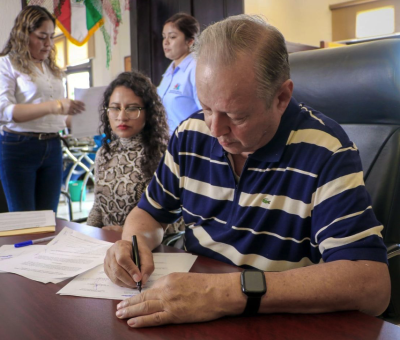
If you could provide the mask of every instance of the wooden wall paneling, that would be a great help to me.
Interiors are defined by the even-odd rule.
[[[162,45],[162,32],[165,21],[174,14],[180,12],[185,12],[191,15],[190,8],[190,1],[176,0],[152,0],[151,13],[151,35],[152,57],[152,71],[151,78],[155,85],[158,86],[161,80],[163,74],[168,66],[171,62],[169,59],[165,58]]]
[[[242,0],[224,0],[225,4],[226,14],[225,12],[225,17],[230,17],[228,16],[236,15],[244,13],[244,1]]]
[[[131,69],[134,70],[138,70],[139,68],[138,54],[139,52],[137,47],[138,45],[138,23],[137,12],[138,14],[137,7],[137,0],[130,0],[130,10],[129,14],[130,18],[130,35],[131,57]]]
[[[244,13],[244,0],[192,0],[193,6],[193,14],[200,23],[201,30],[203,30],[210,24],[221,20],[227,17]]]
[[[163,73],[171,61],[165,58],[162,46],[162,31],[164,23],[169,17],[178,12],[186,12],[196,17],[200,24],[202,30],[211,23],[218,21],[228,16],[244,13],[244,0],[130,0],[131,57],[132,69],[137,69],[147,74],[156,86],[159,84]]]
[[[150,42],[152,38],[151,33],[151,11],[152,1],[147,1],[137,0],[137,38],[138,60],[138,69],[142,72],[151,77],[151,73],[152,47]]]
[[[216,22],[224,18],[225,7],[224,6],[224,0],[193,0],[193,16],[199,21],[200,25],[201,31],[205,29],[210,23]]]
[[[182,12],[188,13],[192,15],[193,15],[191,11],[192,11],[192,1],[190,0],[179,0],[179,11]]]

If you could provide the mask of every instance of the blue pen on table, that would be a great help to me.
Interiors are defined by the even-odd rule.
[[[134,262],[140,271],[141,267],[140,263],[140,259],[138,247],[136,235],[133,235],[132,238],[132,258]],[[142,289],[141,286],[141,281],[140,281],[138,282],[137,283],[137,287],[139,291],[140,293]]]
[[[13,245],[16,248],[18,248],[31,245],[38,243],[40,243],[44,242],[49,241],[55,238],[55,236],[51,236],[49,237],[48,237],[32,240],[27,241],[18,243]]]

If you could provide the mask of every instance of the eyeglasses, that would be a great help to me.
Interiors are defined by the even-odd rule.
[[[121,111],[124,111],[129,120],[134,120],[139,118],[140,116],[141,110],[143,110],[146,108],[134,106],[129,106],[125,108],[119,107],[110,107],[106,108],[110,118],[116,120],[117,120],[119,116]]]

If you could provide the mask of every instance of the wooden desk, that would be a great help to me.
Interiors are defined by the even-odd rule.
[[[69,282],[68,280],[58,284],[43,284],[13,274],[3,273],[0,277],[0,340],[38,339],[42,340],[53,339],[65,340],[70,339],[175,339],[238,339],[242,340],[253,339],[308,339],[329,340],[350,339],[355,340],[400,339],[400,327],[391,324],[359,312],[346,312],[311,315],[280,314],[251,317],[229,317],[202,324],[171,325],[144,329],[132,329],[127,326],[126,321],[117,319],[115,313],[118,301],[55,295],[59,290]],[[59,220],[57,220],[57,233],[66,226],[96,238],[114,242],[118,239],[117,233]],[[191,271],[215,273],[240,271],[235,267],[202,257],[198,257]],[[31,235],[0,238],[0,245],[9,244],[31,239]],[[174,248],[160,246],[156,251],[175,252]],[[37,238],[48,236],[51,234],[43,234],[32,237]]]

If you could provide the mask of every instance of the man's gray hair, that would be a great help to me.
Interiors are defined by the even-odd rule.
[[[216,62],[220,65],[232,65],[237,60],[239,56],[246,55],[254,56],[254,69],[258,83],[257,94],[258,98],[265,98],[268,108],[272,103],[272,99],[283,82],[290,78],[290,69],[288,59],[288,55],[284,38],[278,29],[268,23],[260,16],[243,14],[229,17],[206,28],[200,36],[194,46],[193,50],[197,59],[203,62]]]

